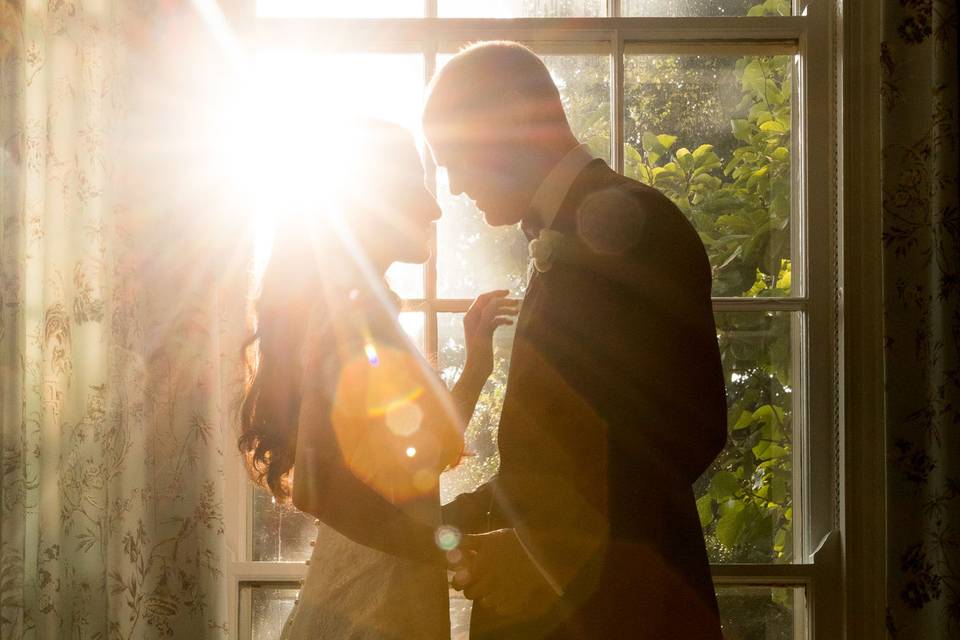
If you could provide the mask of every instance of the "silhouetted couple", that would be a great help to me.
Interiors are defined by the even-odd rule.
[[[288,219],[279,227],[257,302],[254,371],[244,399],[240,447],[252,472],[277,498],[317,517],[318,532],[304,582],[282,635],[283,639],[449,638],[448,581],[472,600],[471,638],[721,639],[717,606],[691,485],[720,451],[727,437],[723,378],[711,304],[711,271],[699,236],[674,204],[659,191],[618,174],[576,139],[569,127],[557,89],[541,59],[520,44],[496,42],[470,46],[451,59],[432,80],[423,116],[423,130],[437,165],[448,172],[451,192],[472,197],[491,226],[520,225],[531,242],[531,275],[521,307],[502,290],[479,295],[463,318],[467,359],[459,378],[449,391],[399,327],[397,298],[383,283],[392,262],[426,262],[438,206],[424,185],[423,169],[412,136],[395,125],[369,121],[350,134],[352,159],[343,163],[360,180],[335,179],[339,189],[312,214]],[[516,321],[516,331],[498,433],[500,467],[493,480],[441,507],[438,476],[465,456],[463,432],[494,365],[492,340],[496,327]]]

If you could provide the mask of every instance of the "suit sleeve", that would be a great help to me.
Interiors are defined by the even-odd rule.
[[[457,527],[462,533],[482,533],[510,526],[504,517],[499,501],[496,495],[495,481],[491,481],[480,486],[472,492],[460,494],[453,500],[442,507],[443,523]]]

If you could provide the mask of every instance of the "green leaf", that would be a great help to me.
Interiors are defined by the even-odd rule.
[[[741,77],[741,85],[744,91],[749,91],[762,97],[766,79],[763,68],[758,59],[754,58],[746,66]]]
[[[785,259],[781,261],[781,270],[776,282],[776,288],[785,291],[789,291],[791,287],[791,265],[790,260]]]
[[[753,417],[753,413],[749,411],[743,410],[741,413],[739,418],[734,426],[732,430],[738,430],[746,428],[753,424],[754,420]],[[739,252],[739,246],[738,249]]]
[[[641,143],[643,148],[646,153],[650,163],[655,164],[666,151],[666,150],[655,135],[650,132],[644,132],[641,137]]]
[[[708,494],[699,498],[696,502],[696,504],[701,526],[702,528],[706,528],[713,520],[713,512],[712,508],[713,500]]]
[[[775,476],[770,485],[770,494],[769,496],[770,500],[780,505],[784,503],[788,494],[788,487],[785,479]]]
[[[789,160],[790,156],[790,151],[785,147],[781,146],[776,148],[771,155],[773,159],[780,161],[785,161]]]
[[[743,142],[749,142],[750,138],[751,126],[749,121],[745,119],[733,119],[731,122],[732,131],[736,139],[737,139]]]
[[[707,153],[713,150],[713,144],[702,144],[693,151],[693,157],[698,160],[699,160]]]
[[[782,133],[786,132],[786,128],[779,122],[775,120],[768,120],[759,125],[760,130],[765,132],[769,132]]]
[[[658,141],[662,146],[665,150],[669,150],[676,142],[678,138],[675,136],[667,134],[661,134],[656,137]]]
[[[740,488],[740,482],[733,473],[725,470],[721,470],[714,475],[710,482],[709,494],[719,502],[725,501],[735,495]]]
[[[733,501],[732,503],[728,503],[721,508],[722,513],[717,522],[716,530],[715,534],[719,542],[726,547],[733,547],[737,544],[743,533],[747,523],[745,516],[745,504]]]

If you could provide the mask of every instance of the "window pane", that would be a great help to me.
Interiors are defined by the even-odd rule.
[[[334,0],[256,0],[256,13],[258,17],[301,17],[368,18],[423,17],[424,0],[366,0],[356,1]]]
[[[715,314],[725,378],[728,412],[728,442],[726,448],[694,486],[701,523],[703,528],[711,562],[766,563],[789,563],[794,559],[793,512],[793,391],[792,370],[793,343],[799,334],[799,313],[761,312],[723,312]]]
[[[605,15],[605,0],[438,0],[438,16],[443,17],[517,18],[522,17],[595,17]]]
[[[387,280],[394,293],[405,299],[420,299],[424,297],[424,265],[401,263],[393,263],[387,272]]]
[[[251,631],[250,640],[275,640],[279,638],[284,624],[294,605],[294,601],[297,597],[299,589],[293,586],[268,586],[244,584],[240,587],[241,601],[245,606],[246,599],[249,595],[249,610],[240,610],[240,616],[249,616],[247,620]]]
[[[269,492],[255,485],[253,489],[252,537],[252,552],[251,559],[255,561],[292,561],[299,562],[309,559],[311,552],[310,541],[315,540],[316,534],[315,518],[299,511],[292,504],[286,505],[277,504]]]
[[[451,589],[449,590],[450,608],[451,630],[451,640],[469,640],[470,622],[470,618],[472,607],[472,601],[466,598],[462,592]]]
[[[777,297],[797,293],[791,289],[792,131],[792,86],[794,75],[793,56],[674,56],[631,54],[624,56],[625,174],[661,189],[689,217],[706,246],[714,272],[713,295],[720,296]]]
[[[721,617],[724,639],[729,640],[801,640],[807,636],[804,632],[806,617],[805,593],[803,587],[735,586],[718,586],[716,590]]]
[[[526,239],[516,226],[493,229],[486,225],[480,212],[466,195],[451,195],[445,171],[439,170],[437,184],[438,199],[444,215],[438,223],[438,293],[440,297],[469,298],[488,290],[506,288],[519,297],[525,292],[528,256]],[[589,143],[594,154],[609,159],[610,122],[609,83],[609,57],[605,55],[544,55],[543,58],[560,90],[562,100],[575,134],[583,141]],[[450,56],[441,56],[438,62],[443,65]]]
[[[401,326],[422,354],[425,350],[424,338],[425,332],[425,315],[421,312],[403,312],[399,314],[399,322]]]
[[[685,17],[736,16],[787,16],[792,14],[791,0],[621,0],[621,15],[625,17]]]
[[[445,503],[453,499],[456,495],[473,489],[493,477],[499,466],[499,456],[496,435],[507,377],[514,332],[513,325],[497,329],[494,339],[494,371],[484,387],[472,419],[465,434],[466,444],[464,460],[454,469],[445,473],[441,478],[441,499]],[[462,323],[463,314],[438,313],[438,367],[445,383],[451,387],[463,369],[465,357]]]

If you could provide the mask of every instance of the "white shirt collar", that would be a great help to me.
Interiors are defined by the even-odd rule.
[[[534,194],[530,204],[530,211],[539,218],[543,228],[550,228],[558,211],[575,179],[594,157],[587,144],[583,143],[578,145],[569,151],[553,168],[544,179]]]

